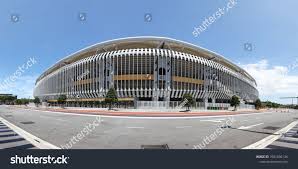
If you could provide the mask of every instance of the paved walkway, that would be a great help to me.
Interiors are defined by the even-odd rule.
[[[22,108],[39,110],[57,112],[73,113],[84,114],[102,115],[119,116],[131,116],[152,117],[180,117],[201,116],[209,116],[230,115],[244,114],[255,113],[261,113],[266,111],[268,110],[258,110],[228,111],[192,111],[188,112],[180,111],[155,111],[157,112],[151,111],[146,111],[135,109],[133,110],[135,111],[123,110],[119,110],[95,109],[97,108],[93,109],[88,108],[84,109],[80,108],[77,109],[73,108],[40,108],[26,107],[22,107]]]

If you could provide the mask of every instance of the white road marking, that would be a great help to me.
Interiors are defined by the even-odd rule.
[[[243,148],[241,149],[263,149],[269,145],[271,144],[282,136],[282,134],[286,133],[287,132],[291,129],[298,124],[298,120],[296,121],[295,121],[291,123],[287,126],[276,132],[274,134],[267,137],[257,142]]]
[[[143,129],[145,127],[128,127],[126,128],[133,129]]]
[[[68,120],[58,119],[54,119],[56,120],[66,122]]]
[[[260,124],[256,124],[248,126],[242,126],[237,129],[241,129],[239,130],[243,129],[248,129],[261,125],[265,123],[258,123]]]
[[[211,122],[220,123],[224,120],[226,119],[218,119],[210,120],[212,119],[208,119],[206,120],[201,120],[199,121],[204,121]]]
[[[11,123],[1,117],[0,116],[0,121],[10,128],[15,132],[28,141],[36,147],[40,148],[41,149],[61,149],[61,148],[54,145],[35,136],[18,127]]]
[[[176,126],[176,128],[191,128],[193,126]]]
[[[51,117],[39,115],[41,116],[38,117],[43,118],[50,119]]]
[[[68,120],[65,120],[58,118],[46,116],[42,116],[41,114],[40,118],[43,118],[56,120],[66,122]]]

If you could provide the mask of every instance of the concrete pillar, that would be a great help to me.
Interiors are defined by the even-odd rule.
[[[204,105],[206,111],[208,107],[208,98],[204,98]]]
[[[135,109],[139,108],[137,106],[138,98],[136,96],[134,99],[134,109]]]
[[[114,87],[113,75],[114,75],[113,67],[112,63],[113,65],[111,57],[108,57],[106,60],[106,78],[108,75],[108,78],[106,80],[106,88],[107,92],[110,88]],[[107,85],[108,84],[110,85]]]
[[[152,95],[153,93],[152,100],[154,101],[158,101],[158,58],[155,54],[154,59],[154,65],[153,69],[154,71],[154,75],[153,79],[154,77],[153,86],[153,91]]]

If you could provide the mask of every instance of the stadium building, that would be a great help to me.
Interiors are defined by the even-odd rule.
[[[196,100],[196,105],[207,107],[212,104],[228,103],[233,95],[238,96],[243,102],[250,103],[254,102],[258,97],[258,92],[256,88],[256,81],[244,70],[220,55],[211,51],[189,43],[173,39],[161,37],[133,37],[107,41],[93,45],[70,55],[57,62],[38,77],[34,91],[34,96],[39,98],[44,101],[55,103],[60,95],[66,95],[68,106],[78,106],[85,102],[89,102],[103,101],[107,92],[111,88],[115,88],[120,101],[130,102],[138,107],[159,107],[172,107],[182,101],[183,94],[191,94]]]

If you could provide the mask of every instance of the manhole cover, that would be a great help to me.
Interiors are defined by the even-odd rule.
[[[30,121],[24,121],[26,122],[21,122],[19,123],[26,124],[34,124],[34,122]]]
[[[281,127],[268,126],[266,127],[262,128],[264,129],[271,130],[276,130],[280,128]]]
[[[169,149],[168,145],[166,144],[162,144],[164,145],[141,145],[141,148],[144,149]]]

